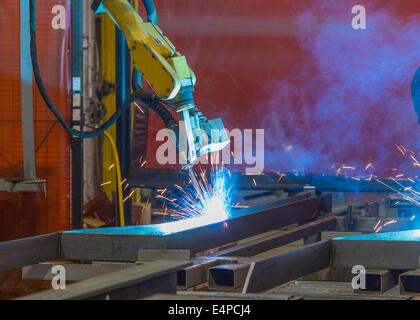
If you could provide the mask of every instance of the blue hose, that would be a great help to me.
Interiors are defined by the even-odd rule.
[[[154,24],[155,26],[157,23],[157,13],[155,5],[153,0],[143,0],[143,3],[146,9],[147,14],[148,18],[148,21]]]
[[[416,72],[411,84],[412,97],[415,109],[418,119],[419,125],[420,123],[420,66]]]

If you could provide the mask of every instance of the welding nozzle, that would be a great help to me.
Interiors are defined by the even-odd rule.
[[[222,120],[219,118],[211,120],[207,120],[203,115],[196,107],[192,108],[185,108],[179,111],[180,113],[180,135],[185,143],[184,149],[181,149],[181,152],[186,151],[186,165],[182,168],[187,170],[191,168],[199,157],[210,153],[217,152],[225,148],[230,142],[226,129],[224,127]]]

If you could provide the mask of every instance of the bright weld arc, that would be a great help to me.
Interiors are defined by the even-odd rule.
[[[199,220],[201,225],[205,225],[228,220],[232,206],[231,201],[231,195],[232,185],[228,184],[228,178],[226,178],[227,170],[222,167],[217,169],[213,168],[211,175],[211,179],[207,179],[206,172],[202,171],[198,174],[193,173],[198,181],[198,185],[191,184],[192,189],[187,189],[177,185],[174,190],[183,195],[176,200],[178,201],[173,201],[161,195],[157,197],[168,201],[174,208],[173,215],[188,224],[187,220]]]

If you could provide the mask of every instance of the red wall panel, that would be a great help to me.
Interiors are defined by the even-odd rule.
[[[365,167],[370,161],[374,166],[374,175],[389,175],[393,167],[409,174],[416,174],[411,162],[397,151],[395,143],[416,151],[419,132],[410,94],[410,82],[420,62],[420,39],[417,35],[420,28],[420,3],[412,1],[364,1],[367,11],[367,30],[353,30],[351,26],[353,1],[314,0],[310,1],[274,0],[259,1],[251,0],[208,1],[186,0],[158,0],[157,4],[159,25],[187,59],[197,76],[195,99],[200,110],[210,118],[221,116],[227,129],[265,129],[265,170],[324,172],[334,173],[341,164],[358,167],[355,174],[366,175]],[[160,168],[155,159],[157,144],[155,140],[156,132],[162,126],[158,118],[151,114],[148,148],[148,167]]]
[[[28,193],[20,194],[0,193],[0,241],[3,241],[66,229],[70,228],[70,137],[57,123],[44,104],[34,83],[33,93],[34,97],[34,116],[37,177],[47,181],[47,194],[45,198],[43,193],[32,194]],[[0,1],[0,44],[1,48],[0,71],[0,178],[23,178],[22,155],[20,112],[20,12],[19,1]],[[39,62],[43,79],[52,100],[66,119],[70,119],[70,102],[69,98],[70,84],[70,34],[70,20],[67,19],[68,28],[64,30],[54,30],[51,25],[53,15],[51,11],[54,5],[65,5],[69,14],[70,8],[65,0],[53,1],[36,1],[37,19],[37,38]]]

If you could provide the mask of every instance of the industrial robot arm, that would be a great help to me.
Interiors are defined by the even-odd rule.
[[[150,22],[144,22],[127,0],[95,0],[92,5],[92,9],[97,13],[106,12],[125,35],[133,64],[153,89],[157,95],[180,114],[180,134],[186,142],[185,148],[180,148],[180,153],[184,158],[185,164],[184,169],[191,169],[198,157],[213,152],[219,151],[229,144],[229,139],[221,119],[207,120],[196,107],[193,98],[194,86],[196,82],[195,74],[188,65],[185,56],[181,55],[167,37],[165,37],[159,27]]]

